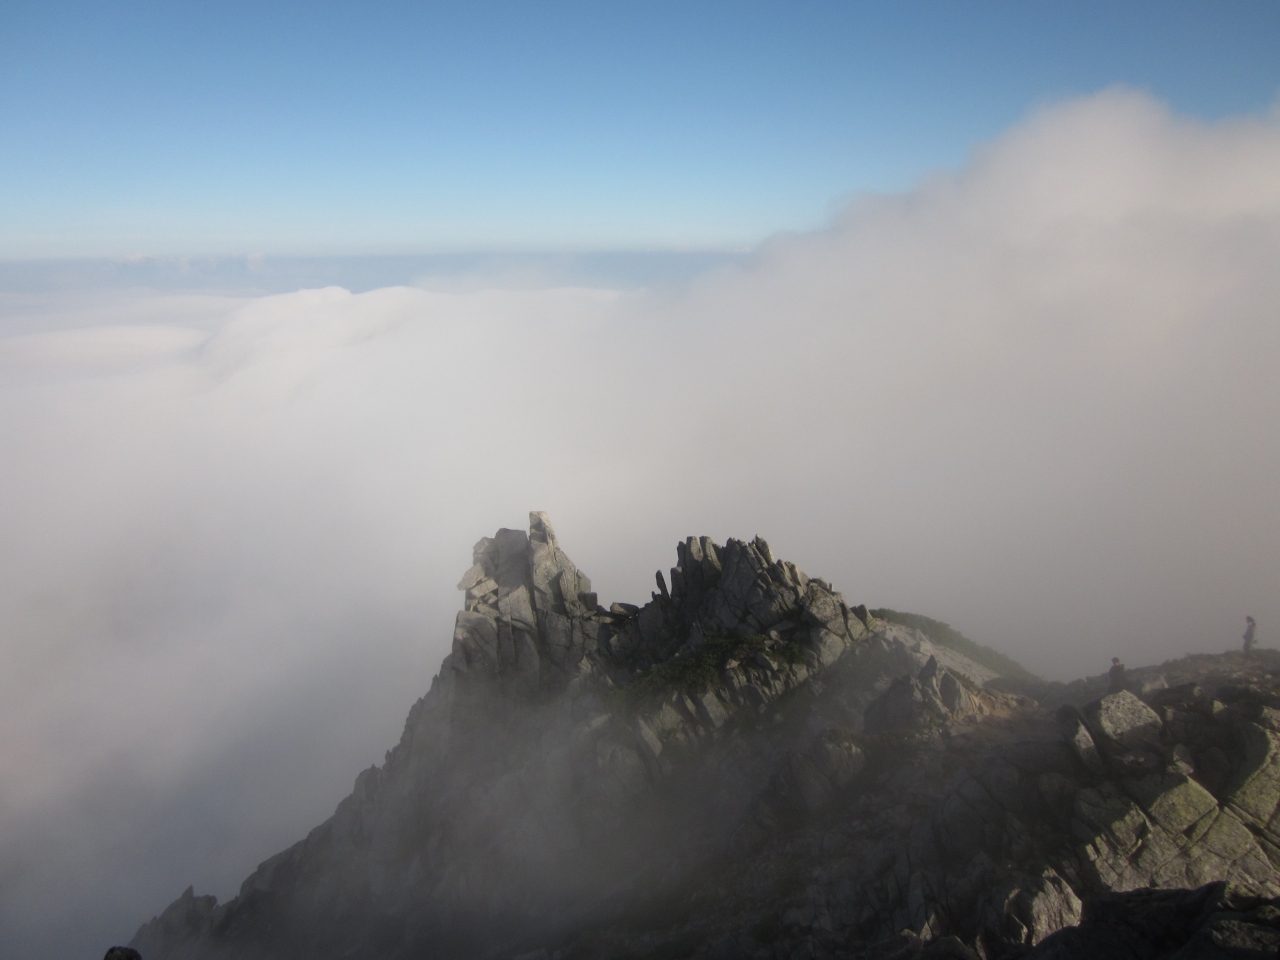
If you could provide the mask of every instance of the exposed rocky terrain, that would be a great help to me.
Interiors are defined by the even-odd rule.
[[[1127,689],[1108,694],[1105,677],[1064,685],[1006,676],[911,626],[848,604],[828,584],[776,559],[763,541],[688,539],[648,604],[600,606],[588,580],[562,552],[544,515],[533,513],[529,531],[504,530],[477,543],[450,654],[383,765],[365,770],[331,819],[261,866],[227,904],[188,891],[138,932],[132,944],[148,960],[223,958],[615,958],[1002,957],[1167,956],[1184,949],[1275,943],[1280,873],[1280,655],[1204,655],[1129,673]],[[1106,954],[1102,942],[1127,943],[1137,952]]]

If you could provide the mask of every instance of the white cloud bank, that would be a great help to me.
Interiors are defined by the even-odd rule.
[[[712,273],[681,292],[318,290],[242,302],[147,299],[69,329],[0,339],[0,838],[0,935],[6,957],[105,950],[192,881],[225,897],[254,864],[327,814],[356,772],[394,742],[404,715],[444,655],[456,602],[452,587],[476,538],[548,509],[567,550],[609,599],[642,600],[683,535],[766,536],[779,554],[832,581],[851,599],[939,616],[1055,678],[1101,671],[1113,653],[1133,664],[1236,644],[1247,612],[1276,643],[1280,632],[1280,117],[1195,124],[1134,93],[1111,92],[1044,111],[980,152],[964,171],[932,180],[907,195],[858,201],[824,232],[772,240],[747,268]]]

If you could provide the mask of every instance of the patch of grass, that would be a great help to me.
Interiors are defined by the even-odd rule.
[[[794,666],[800,664],[803,660],[803,652],[799,643],[792,641],[787,641],[766,650],[765,654],[775,661]]]
[[[675,689],[693,694],[708,689],[717,682],[727,662],[732,659],[742,661],[761,652],[776,664],[782,663],[794,665],[802,661],[802,652],[798,643],[791,641],[775,641],[761,633],[742,637],[711,637],[697,650],[657,664],[647,671],[631,680],[620,692],[624,703],[632,707],[663,697]]]
[[[946,623],[922,615],[881,608],[869,611],[873,617],[917,629],[926,634],[931,641],[955,651],[1007,679],[1024,684],[1044,684],[1043,680],[1012,659],[991,648],[973,641]]]

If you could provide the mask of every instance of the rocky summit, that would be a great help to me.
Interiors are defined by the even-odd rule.
[[[1280,660],[1273,652],[1195,657],[1129,673],[1116,693],[1100,677],[1065,685],[1039,683],[994,653],[918,627],[933,622],[849,605],[830,585],[775,557],[765,541],[687,539],[646,605],[600,604],[589,580],[562,551],[545,515],[534,513],[527,532],[504,529],[476,544],[450,652],[383,765],[363,771],[332,817],[292,847],[265,861],[226,904],[189,890],[139,931],[130,945],[148,960],[494,958],[528,960],[874,957],[1041,958],[1271,956],[1280,940]]]

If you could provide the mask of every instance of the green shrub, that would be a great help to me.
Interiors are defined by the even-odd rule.
[[[620,692],[625,703],[633,707],[665,696],[675,690],[691,693],[701,692],[716,684],[727,662],[732,659],[742,661],[761,652],[775,664],[795,665],[803,659],[799,643],[792,641],[775,641],[761,633],[742,637],[711,637],[698,649],[657,664],[647,671],[631,680]]]

